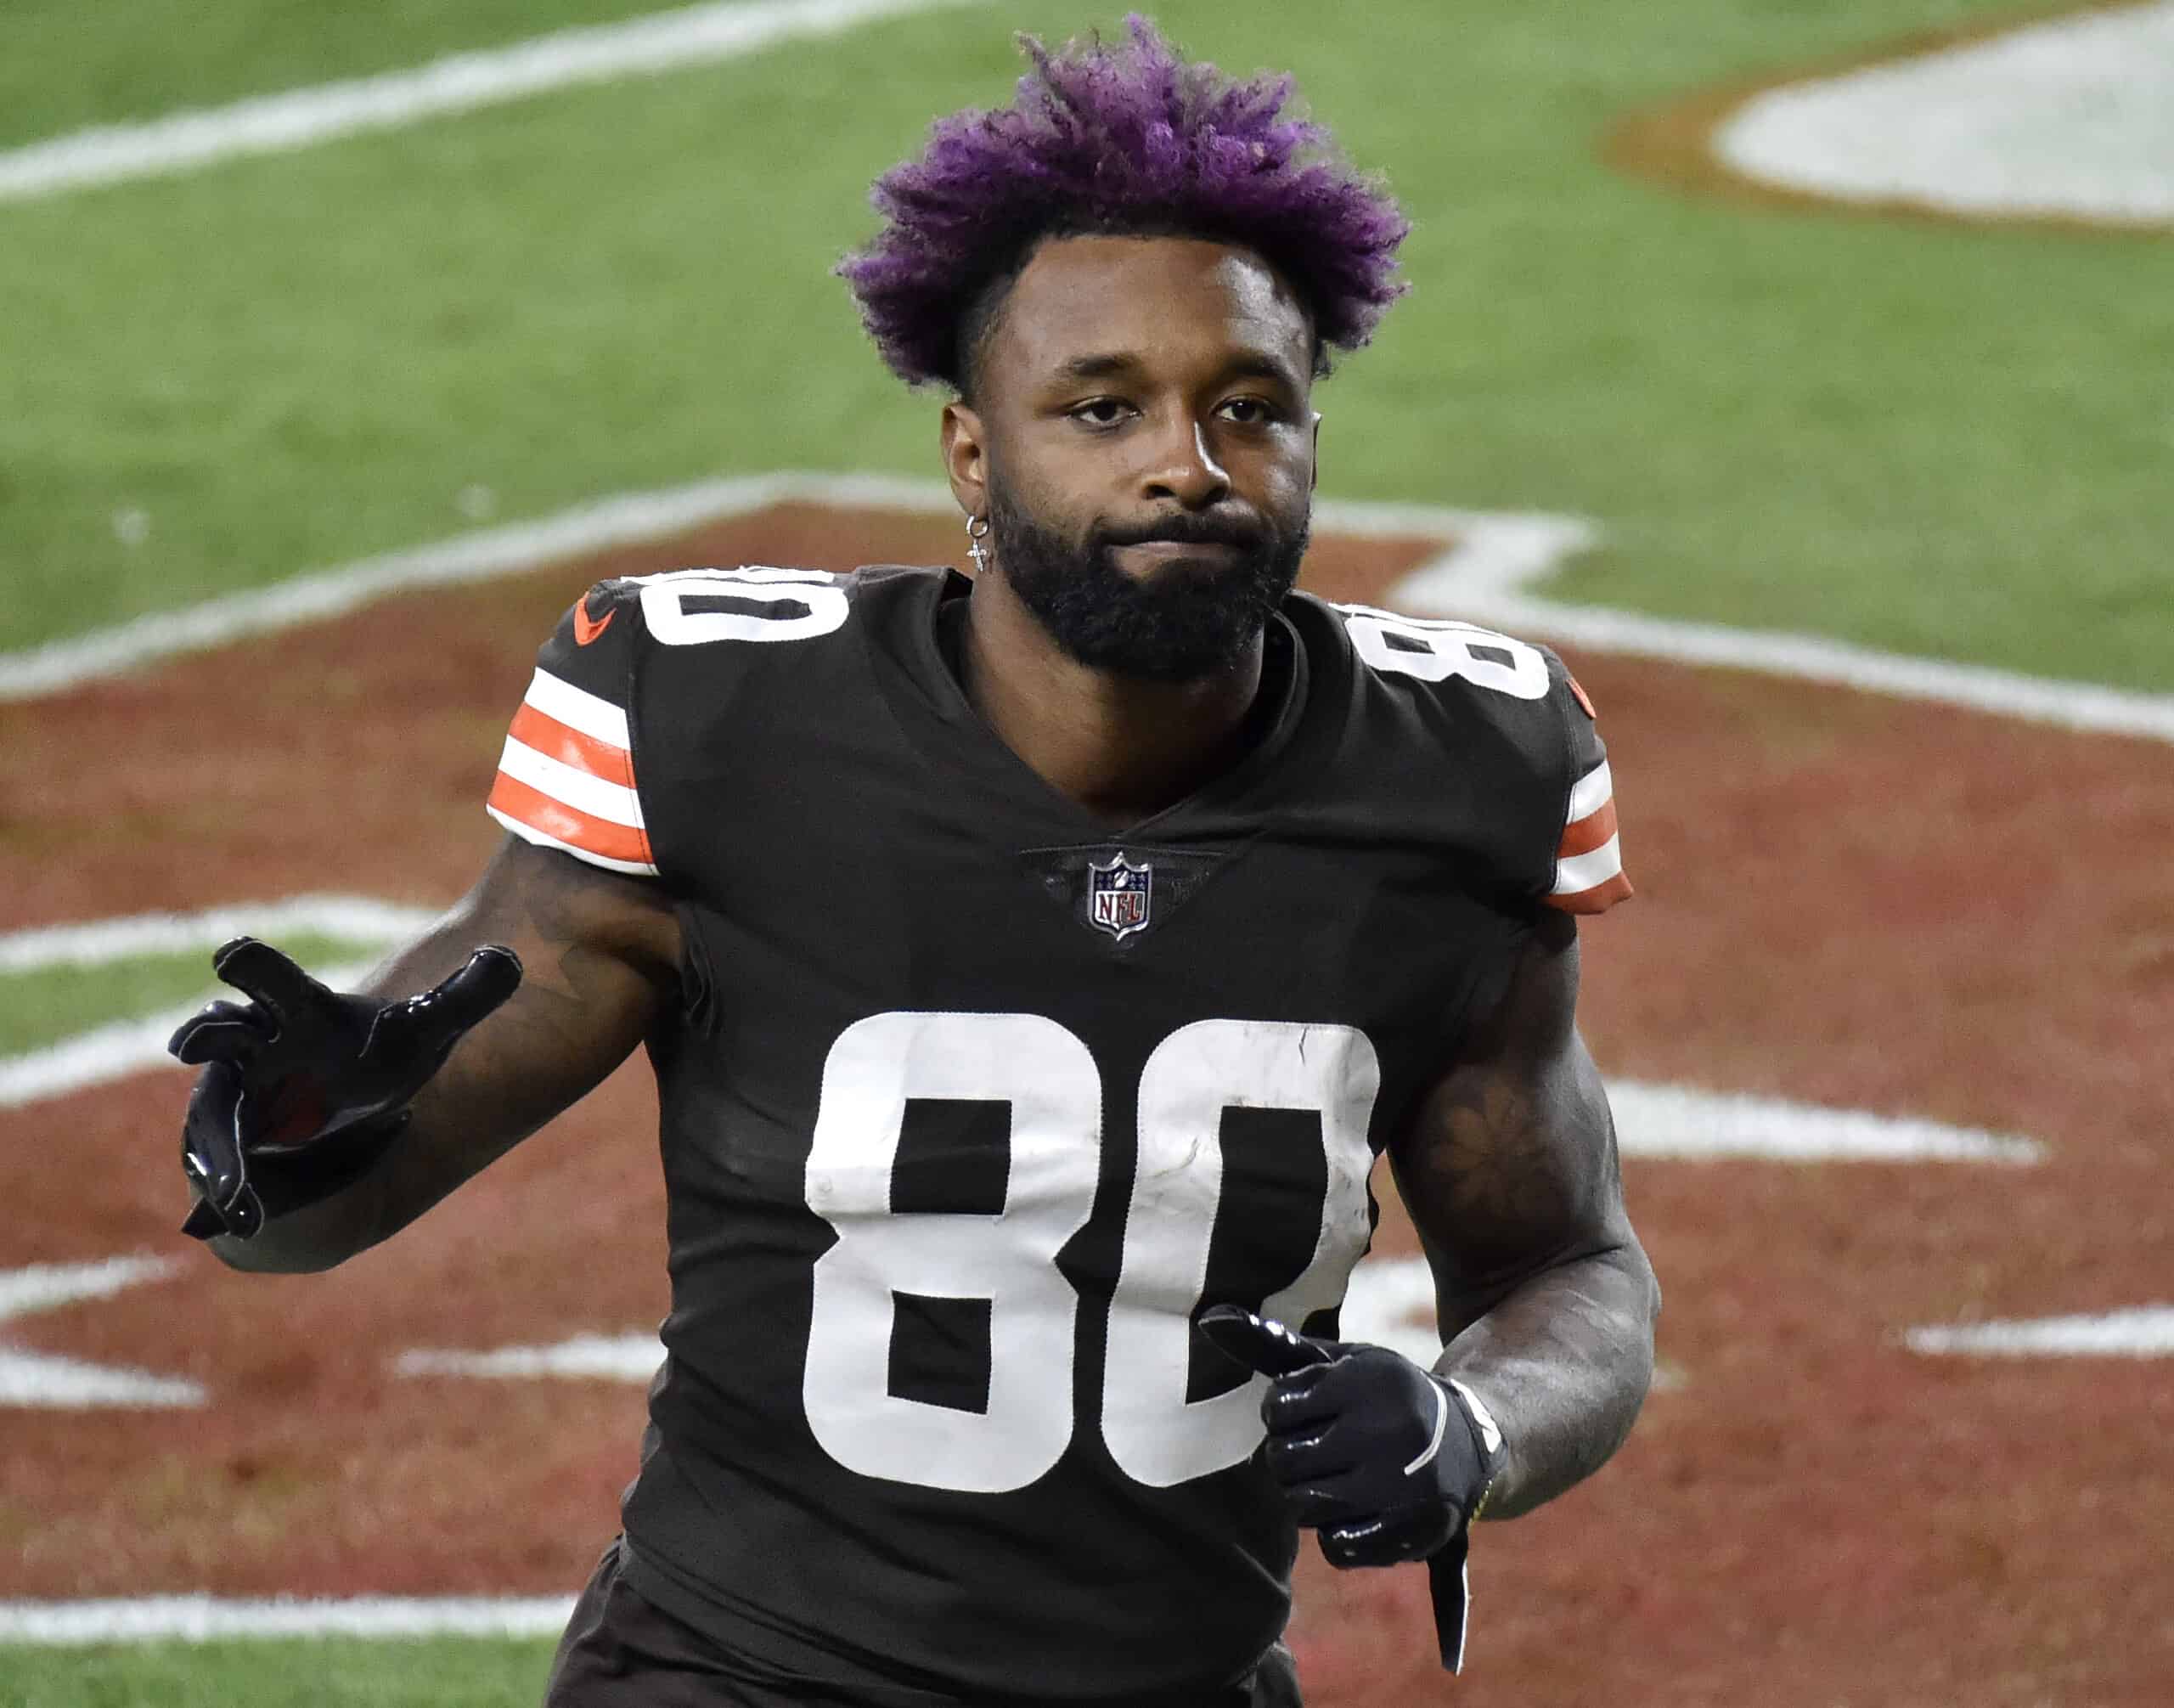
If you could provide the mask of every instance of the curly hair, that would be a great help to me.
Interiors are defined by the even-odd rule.
[[[1010,108],[964,110],[936,121],[925,152],[877,179],[870,200],[887,222],[871,242],[838,264],[885,364],[911,385],[940,380],[967,393],[979,346],[1006,290],[1042,239],[1084,234],[1200,236],[1253,248],[1292,285],[1313,317],[1316,373],[1326,372],[1327,348],[1354,349],[1367,341],[1383,311],[1407,286],[1396,276],[1395,250],[1411,227],[1388,191],[1341,161],[1324,127],[1284,114],[1294,85],[1288,76],[1231,80],[1206,63],[1186,63],[1145,17],[1127,17],[1128,39],[1111,46],[1094,37],[1053,53],[1031,36],[1020,40],[1033,65]]]

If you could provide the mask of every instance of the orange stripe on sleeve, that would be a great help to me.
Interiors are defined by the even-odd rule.
[[[1617,812],[1612,798],[1592,813],[1569,824],[1564,831],[1558,850],[1558,858],[1566,859],[1592,852],[1618,834]]]
[[[490,807],[573,848],[612,860],[655,866],[656,862],[645,830],[610,822],[571,808],[501,771],[496,777],[488,802]]]
[[[565,764],[608,782],[630,789],[634,786],[632,757],[628,749],[617,747],[566,725],[526,702],[516,711],[509,733],[522,744]]]

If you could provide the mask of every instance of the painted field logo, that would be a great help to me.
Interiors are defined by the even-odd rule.
[[[1148,864],[1132,865],[1120,851],[1113,860],[1105,865],[1089,864],[1089,923],[1120,940],[1147,926],[1150,917],[1153,868]]]

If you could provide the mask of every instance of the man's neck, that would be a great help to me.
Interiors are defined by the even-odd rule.
[[[1259,639],[1236,668],[1200,680],[1171,685],[1118,675],[1086,666],[1063,651],[996,573],[978,578],[966,613],[961,661],[966,696],[998,736],[1050,786],[1117,827],[1137,822],[1174,805],[1236,762],[1248,744],[1248,716],[1261,688],[1264,645]]]

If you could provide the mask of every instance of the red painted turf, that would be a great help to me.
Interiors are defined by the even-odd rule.
[[[2029,1132],[2054,1147],[2046,1167],[1630,1164],[1633,1209],[1668,1289],[1662,1352],[1681,1373],[1608,1470],[1551,1508],[1479,1539],[1471,1671],[1453,1686],[1433,1671],[1420,1573],[1333,1576],[1309,1556],[1294,1632],[1315,1708],[1384,1704],[2159,1704],[2173,1674],[2173,1384],[2165,1362],[1921,1361],[1895,1339],[1915,1322],[2100,1310],[2174,1299],[2166,1036],[2174,1017],[2174,751],[1735,674],[1578,658],[1611,745],[1638,902],[1587,927],[1586,1029],[1610,1071]],[[0,1414],[0,1598],[152,1593],[571,1592],[591,1564],[635,1458],[640,1391],[600,1384],[395,1380],[388,1361],[412,1345],[485,1346],[650,1326],[665,1303],[651,1098],[637,1067],[393,1243],[324,1278],[232,1276],[178,1238],[174,1133],[184,1081],[167,1073],[0,1115],[0,1153],[17,1162],[0,1267],[156,1249],[185,1258],[183,1279],[11,1325],[21,1344],[194,1377],[215,1396],[200,1414]],[[950,523],[784,508],[679,541],[455,593],[425,595],[31,705],[0,708],[8,927],[337,888],[442,903],[470,879],[498,834],[479,808],[538,639],[591,578],[695,563],[939,561],[955,544]],[[1309,578],[1332,596],[1376,599],[1423,548],[1322,541]],[[1382,1243],[1409,1250],[1409,1229],[1392,1209]]]

